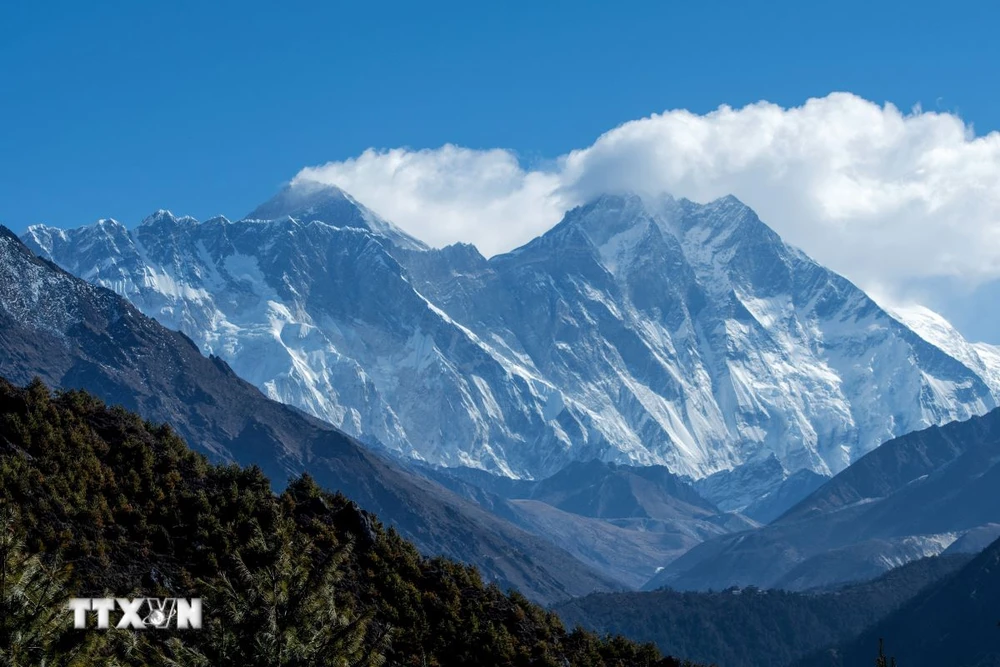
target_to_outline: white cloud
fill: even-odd
[[[725,106],[703,116],[678,109],[627,123],[604,134],[592,145],[560,157],[543,169],[525,169],[513,153],[503,150],[476,151],[448,145],[436,150],[369,150],[357,158],[304,169],[296,178],[334,183],[411,233],[436,246],[457,241],[473,242],[487,255],[515,248],[555,224],[567,209],[599,193],[629,190],[652,194],[664,192],[702,202],[732,193],[754,208],[784,238],[868,289],[899,298],[913,281],[937,277],[956,278],[970,285],[1000,277],[1000,132],[979,137],[956,115],[915,110],[905,114],[890,104],[881,106],[850,94],[838,93],[787,109],[763,101],[736,110]]]
[[[295,180],[313,180],[336,185],[381,215],[427,243],[437,246],[458,242],[472,242],[488,255],[509,250],[543,232],[557,222],[571,204],[557,192],[563,180],[558,172],[524,171],[513,153],[499,149],[480,151],[447,145],[439,149],[415,151],[400,149],[379,152],[369,149],[359,157],[302,170]]]

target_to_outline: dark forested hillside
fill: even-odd
[[[557,617],[521,596],[484,583],[476,569],[442,558],[424,559],[413,546],[344,496],[324,492],[307,476],[296,478],[277,496],[260,469],[213,465],[187,447],[169,427],[152,424],[121,408],[109,408],[88,393],[72,391],[53,394],[39,381],[22,390],[0,380],[0,603],[0,663],[15,665],[107,664],[248,665],[680,665],[676,660],[660,657],[655,647],[564,629]],[[68,631],[73,615],[56,613],[68,597],[103,595],[130,597],[137,595],[202,596],[206,623],[201,631],[132,633]]]
[[[815,653],[797,663],[795,667],[851,667],[867,662],[866,658],[882,637],[886,640],[887,653],[894,655],[901,667],[998,667],[1000,661],[1000,544],[997,540],[956,573],[927,588],[871,628],[834,648]]]
[[[777,590],[735,589],[719,592],[679,592],[668,590],[638,593],[594,594],[558,605],[555,610],[567,624],[578,625],[602,632],[620,633],[635,639],[655,642],[661,650],[728,667],[776,667],[787,665],[810,652],[854,636],[894,610],[927,586],[955,572],[972,558],[964,553],[916,561],[892,571],[875,580],[856,584],[833,591],[798,593]],[[868,664],[874,653],[871,646],[859,653],[859,661],[843,665]]]

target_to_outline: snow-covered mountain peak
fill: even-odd
[[[683,199],[667,206],[664,213],[657,218],[683,241],[692,244],[704,245],[717,250],[738,245],[771,245],[789,249],[777,234],[757,216],[756,212],[732,194],[703,204]]]
[[[733,194],[727,194],[703,204],[700,204],[686,198],[679,200],[683,206],[695,209],[700,209],[709,215],[718,216],[742,216],[751,215],[756,217],[754,210]]]
[[[472,269],[485,269],[488,265],[488,260],[479,250],[476,246],[470,243],[460,243],[462,242],[448,245],[441,248],[437,251],[455,271],[460,272]]]
[[[103,218],[98,220],[95,224],[95,226],[104,229],[108,229],[108,228],[117,230],[121,229],[125,229],[125,225],[113,218]]]
[[[1000,400],[1000,347],[984,343],[969,343],[943,316],[928,308],[917,304],[908,304],[889,307],[885,308],[893,317],[904,324],[922,338],[975,372],[985,379],[996,397]]]
[[[190,216],[175,216],[171,211],[164,209],[160,209],[144,218],[140,223],[139,227],[171,227],[181,225],[187,226],[199,224],[197,220]]]
[[[651,214],[645,202],[636,194],[629,193],[616,195],[603,195],[585,204],[575,208],[567,213],[562,224],[573,225],[583,230],[596,246],[600,247],[616,236],[627,230],[650,220]]]
[[[569,212],[554,229],[517,251],[490,261],[499,274],[517,271],[516,285],[550,285],[562,325],[576,327],[564,352],[575,368],[604,366],[604,383],[620,376],[625,394],[642,395],[635,384],[655,387],[657,396],[675,395],[685,426],[679,429],[678,413],[658,412],[644,397],[639,399],[685,461],[662,460],[677,472],[690,465],[695,478],[775,455],[785,475],[805,468],[829,476],[894,433],[940,422],[946,413],[957,419],[980,413],[998,403],[990,388],[1000,386],[984,364],[966,365],[917,343],[860,290],[786,243],[740,200],[730,195],[705,204],[668,198],[657,200],[626,194],[601,196]],[[636,433],[625,414],[603,416],[609,430]],[[619,340],[619,329],[637,331],[644,342]],[[858,392],[870,394],[875,407],[851,396]],[[914,356],[922,358],[921,370],[911,374]],[[905,427],[900,417],[908,412],[917,419]],[[636,436],[636,442],[650,442],[660,435]],[[481,309],[474,309],[473,319],[486,316]],[[601,351],[612,343],[618,354]],[[877,390],[885,375],[894,378]]]
[[[778,235],[759,219],[754,211],[734,196],[728,195],[705,204],[668,196],[648,197],[632,193],[600,196],[568,212],[563,221],[543,237],[561,238],[564,244],[576,243],[574,234],[583,233],[592,243],[603,266],[613,274],[628,273],[637,263],[654,264],[675,278],[695,271],[703,288],[721,295],[730,292],[734,284],[754,282],[741,274],[747,272],[773,271],[787,262],[788,257],[802,255],[799,251],[784,244]]]
[[[753,210],[733,195],[727,195],[704,204],[685,199],[676,199],[668,195],[651,197],[627,193],[601,195],[569,211],[560,225],[572,225],[584,231],[597,247],[602,247],[615,237],[653,222],[663,231],[683,241],[688,236],[697,242],[711,241],[716,246],[720,241],[743,242],[758,236],[771,243],[781,243],[780,237],[761,221]]]
[[[346,210],[350,207],[360,210],[363,208],[338,187],[313,181],[298,181],[287,185],[269,200],[261,204],[245,217],[246,219],[263,220],[276,220],[287,216],[297,218],[314,216],[328,210]]]
[[[297,180],[286,186],[273,197],[246,216],[246,220],[273,220],[291,218],[303,223],[318,221],[337,227],[352,227],[366,229],[389,239],[398,247],[415,250],[428,248],[425,244],[411,236],[360,203],[343,190],[333,185],[311,181]]]
[[[884,308],[893,316],[930,342],[940,347],[946,351],[958,353],[959,351],[955,346],[955,339],[960,337],[959,333],[943,316],[928,308],[917,304],[909,304],[905,305],[895,305]]]
[[[51,253],[56,239],[65,239],[66,233],[64,230],[43,224],[36,224],[28,227],[24,235],[26,242],[29,239],[38,247],[46,253]]]

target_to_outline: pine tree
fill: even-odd
[[[879,655],[876,660],[876,667],[896,667],[896,661],[895,657],[887,658],[884,653],[884,641],[881,637],[879,640]]]
[[[233,554],[233,578],[224,574],[216,584],[206,582],[214,610],[206,625],[209,634],[202,651],[175,638],[168,642],[163,657],[164,665],[242,665],[258,667],[292,667],[310,665],[328,665],[332,667],[379,667],[384,661],[383,653],[389,642],[389,634],[370,632],[373,611],[356,615],[338,607],[337,583],[341,578],[343,565],[351,553],[349,544],[322,556],[316,555],[314,545],[294,529],[292,522],[281,516],[276,530],[268,538],[258,524],[254,535],[242,553]]]
[[[57,561],[47,565],[40,555],[27,555],[17,513],[12,507],[4,506],[0,510],[0,666],[13,667],[43,665],[49,667],[84,663],[78,643],[71,636],[71,617],[67,612],[66,584],[69,578],[69,569]]]

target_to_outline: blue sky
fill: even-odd
[[[434,148],[448,142],[473,148],[507,147],[527,166],[587,145],[620,123],[677,107],[703,114],[725,103],[736,107],[764,99],[786,107],[841,89],[875,102],[956,111],[980,133],[1000,127],[996,67],[1000,62],[996,3],[844,2],[834,3],[512,2],[149,2],[54,3],[11,1],[0,9],[0,220],[17,230],[37,221],[68,227],[110,215],[132,224],[159,206],[203,218],[217,213],[240,217],[305,166],[356,156],[368,147]]]

